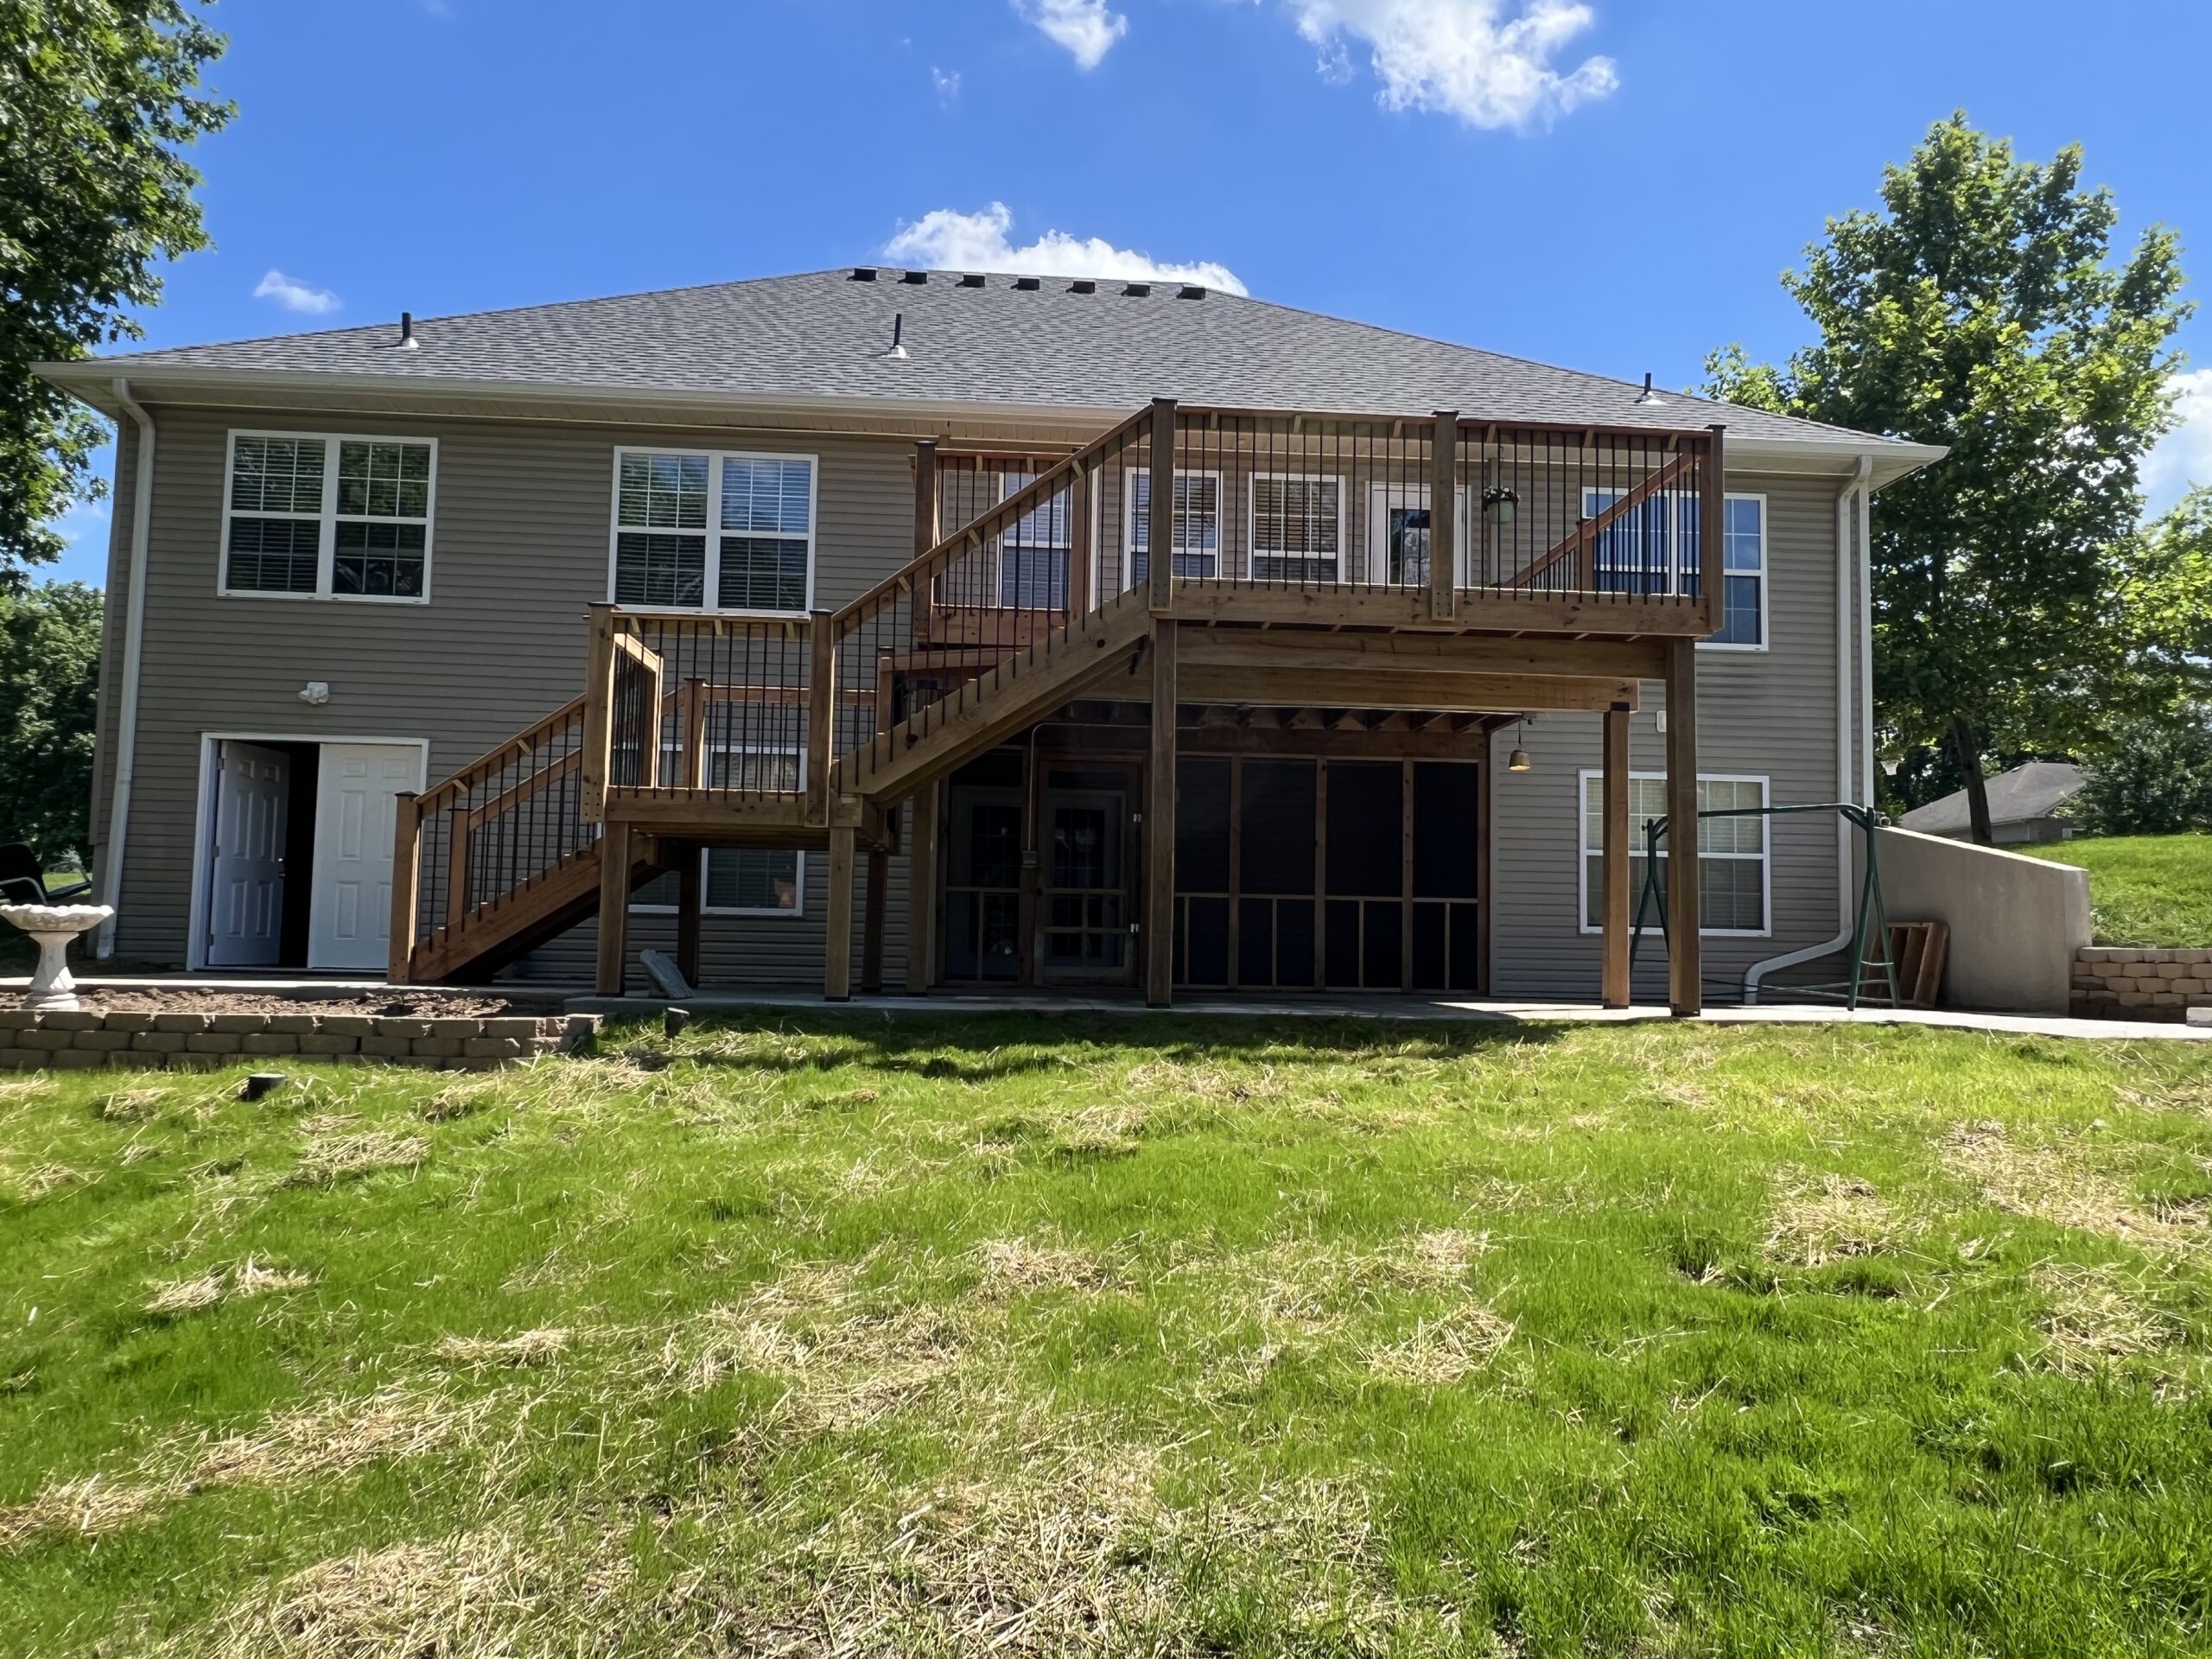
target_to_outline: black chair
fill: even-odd
[[[29,845],[22,843],[0,844],[0,898],[11,904],[55,904],[64,902],[91,892],[92,884],[88,879],[62,888],[50,888],[46,885],[43,862]]]

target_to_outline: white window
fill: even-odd
[[[436,441],[234,431],[230,435],[219,589],[224,594],[420,603],[429,599],[431,531],[435,495]]]
[[[1700,503],[1696,494],[1660,493],[1637,504],[1598,533],[1591,584],[1598,591],[1694,596],[1699,589]],[[1700,645],[1718,648],[1764,650],[1766,639],[1765,569],[1765,497],[1732,494],[1724,497],[1723,551],[1725,617],[1722,628]],[[1621,499],[1624,492],[1589,487],[1583,493],[1583,515],[1592,518]]]
[[[813,599],[817,467],[814,456],[617,449],[610,582],[613,601],[622,605],[783,614],[805,613]]]
[[[1210,578],[1219,575],[1222,475],[1217,472],[1187,473],[1178,471],[1173,480],[1173,540],[1170,570],[1177,576]],[[1128,474],[1125,499],[1125,545],[1130,550],[1124,571],[1128,587],[1142,586],[1148,581],[1151,486],[1149,469],[1135,469]]]
[[[1060,611],[1067,608],[1067,584],[1072,544],[1071,491],[1064,487],[1005,531],[1000,539],[1000,604],[1009,607]],[[1034,481],[1035,474],[1018,472],[1002,474],[1001,500],[1007,500]]]
[[[721,915],[795,917],[804,914],[804,854],[789,849],[714,848],[702,850],[702,910]],[[797,792],[804,787],[804,757],[803,750],[733,748],[718,745],[709,750],[706,781],[709,788]],[[678,877],[670,871],[639,889],[632,904],[645,910],[673,909],[678,899]],[[672,745],[663,751],[662,776],[673,777],[680,767],[678,753]]]
[[[1764,936],[1770,931],[1767,818],[1761,815],[1699,820],[1700,931],[1704,934]],[[1602,928],[1603,774],[1586,770],[1581,776],[1581,931],[1597,932]],[[1647,825],[1667,816],[1664,774],[1637,772],[1630,777],[1629,839],[1631,922],[1641,900],[1646,878]],[[1700,776],[1698,793],[1700,812],[1758,810],[1766,804],[1767,779],[1757,777]],[[1660,842],[1662,890],[1670,836]],[[1656,929],[1656,911],[1648,911],[1646,925]]]
[[[1333,476],[1262,474],[1252,480],[1249,510],[1249,574],[1252,580],[1328,583],[1339,580],[1344,535],[1344,491],[1341,479]]]

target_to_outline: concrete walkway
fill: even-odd
[[[1410,1021],[1459,1020],[1509,1024],[1655,1022],[1673,1018],[1662,1005],[1609,1011],[1589,1004],[1377,995],[1235,996],[1186,995],[1168,1013],[1189,1016],[1344,1018]],[[1712,1025],[1810,1024],[1918,1027],[2113,1041],[2200,1041],[2212,1039],[2212,1027],[1950,1010],[1845,1009],[1823,1004],[1711,1008],[1699,1020]],[[655,1017],[672,1004],[670,998],[596,997],[551,982],[514,982],[480,987],[394,986],[359,978],[180,975],[152,976],[79,976],[76,984],[95,1002],[100,988],[227,991],[264,996],[297,995],[309,1001],[385,992],[397,999],[439,990],[559,1006],[566,1012]],[[836,1011],[915,1015],[1023,1012],[1142,1016],[1153,1012],[1134,995],[939,992],[926,995],[856,995],[844,1005],[826,1004],[817,994],[794,988],[704,990],[674,1002],[696,1013],[749,1011],[809,1014]],[[0,977],[0,999],[24,988],[26,976]]]

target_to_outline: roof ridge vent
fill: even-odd
[[[979,272],[969,272],[961,275],[958,280],[958,285],[963,288],[980,289],[985,287],[985,278],[983,274]]]
[[[1132,282],[1126,284],[1122,291],[1125,296],[1141,298],[1149,296],[1152,291],[1152,284],[1145,282]]]
[[[873,283],[876,281],[878,276],[878,268],[868,266],[856,266],[852,269],[849,280],[856,282]]]
[[[1078,295],[1089,295],[1096,293],[1097,286],[1096,280],[1079,278],[1070,283],[1069,291]]]
[[[928,279],[928,274],[925,270],[908,270],[903,272],[900,279],[903,283],[912,285],[926,284]]]
[[[1040,278],[1034,276],[1016,276],[1012,286],[1018,291],[1038,291],[1041,287]]]
[[[1207,297],[1208,289],[1204,286],[1196,284],[1184,284],[1178,289],[1178,297],[1185,300],[1198,299],[1201,300]]]

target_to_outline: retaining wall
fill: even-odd
[[[266,1057],[384,1063],[432,1069],[487,1070],[542,1054],[571,1052],[591,1040],[601,1020],[591,1014],[448,1018],[285,1014],[124,1013],[0,1010],[0,1069],[120,1067],[143,1069],[209,1070]]]
[[[2181,1021],[2190,1007],[2212,1007],[2212,949],[2084,947],[2076,953],[2072,978],[2073,1013],[2085,1016]]]
[[[2078,868],[2005,851],[1892,828],[1878,830],[1882,888],[1891,921],[1936,920],[1949,925],[1948,957],[1939,997],[1942,1006],[1979,1010],[2063,1014],[2069,1011],[2077,953],[2090,939],[2088,876]]]

